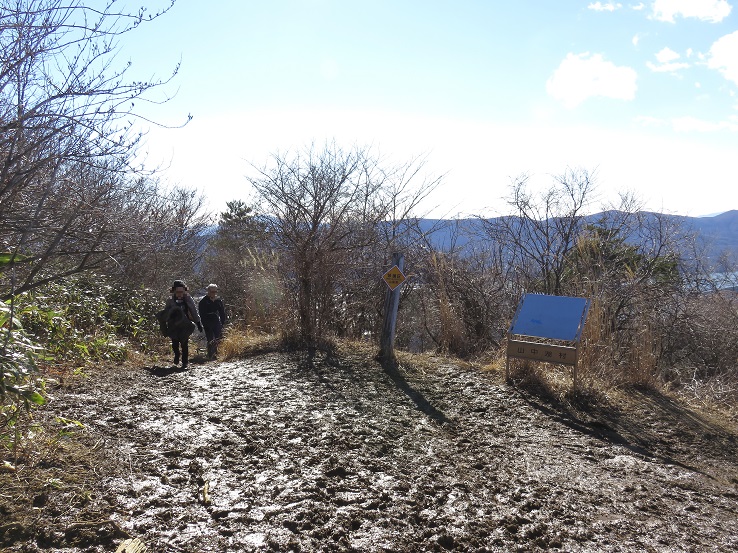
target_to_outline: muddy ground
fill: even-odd
[[[738,550],[738,443],[735,418],[714,419],[655,392],[633,391],[621,399],[600,400],[578,408],[553,402],[518,386],[505,384],[499,374],[441,361],[387,371],[366,357],[345,353],[308,362],[304,354],[271,353],[239,361],[193,364],[183,373],[164,364],[108,369],[52,391],[53,400],[40,416],[60,430],[53,453],[39,453],[0,474],[0,550],[6,552],[113,552],[125,538],[138,538],[153,552],[350,551],[366,552],[476,551],[622,551],[705,552]]]

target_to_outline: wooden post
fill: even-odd
[[[396,322],[399,303],[401,286],[397,286],[394,290],[387,289],[384,305],[384,318],[381,338],[380,341],[380,357],[385,362],[390,361],[394,359],[394,342],[396,330]],[[404,256],[399,253],[393,253],[393,266],[397,266],[401,272],[404,268]]]

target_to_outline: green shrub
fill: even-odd
[[[18,295],[9,303],[0,303],[0,450],[15,450],[20,440],[18,426],[19,418],[32,407],[44,403],[44,382],[38,369],[40,365],[80,366],[88,362],[106,361],[121,362],[126,359],[131,342],[135,342],[138,348],[146,350],[154,340],[159,340],[152,316],[159,307],[160,300],[152,293],[145,290],[134,290],[117,285],[109,279],[96,275],[80,275],[50,284],[44,288]]]
[[[41,354],[41,349],[23,329],[18,318],[14,316],[12,303],[0,303],[0,448],[14,450],[19,440],[17,422],[22,413],[28,411],[31,406],[45,404],[44,391],[44,382],[39,376],[36,363]]]
[[[126,358],[128,347],[127,340],[133,340],[141,349],[148,350],[154,337],[153,315],[161,303],[150,291],[130,289],[116,284],[109,279],[98,275],[82,275],[51,284],[40,292],[21,295],[17,300],[22,306],[19,317],[25,330],[45,346],[46,351],[56,363],[109,360],[121,361]]]

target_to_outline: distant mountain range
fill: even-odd
[[[726,252],[730,253],[733,257],[738,258],[738,210],[731,210],[715,216],[709,217],[683,217],[687,224],[696,230],[701,237],[705,240],[708,245],[711,258],[716,259],[721,253]]]
[[[705,262],[712,263],[716,262],[723,253],[727,253],[734,259],[738,260],[738,210],[732,210],[714,216],[692,217],[673,215],[659,215],[649,212],[641,212],[647,222],[654,222],[657,217],[664,217],[685,232],[695,235],[704,249]],[[482,222],[475,218],[448,221],[435,219],[424,219],[420,222],[422,230],[427,233],[432,243],[437,247],[446,249],[453,246],[462,248],[471,242],[470,236],[479,235],[482,229]],[[586,221],[593,223],[602,220],[603,216],[613,215],[609,212],[595,214],[585,217]]]

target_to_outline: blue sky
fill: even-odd
[[[178,0],[167,15],[123,38],[119,58],[132,61],[135,77],[165,76],[181,60],[180,72],[166,90],[177,95],[165,105],[147,107],[145,113],[161,123],[176,124],[192,113],[194,119],[183,129],[149,128],[146,147],[150,162],[166,166],[161,177],[171,183],[202,190],[214,211],[224,210],[226,200],[251,198],[245,175],[268,160],[269,154],[334,139],[344,145],[370,145],[379,154],[399,163],[424,154],[429,175],[444,174],[443,183],[424,207],[433,215],[503,214],[511,179],[528,172],[533,187],[544,189],[568,167],[585,169],[596,175],[600,194],[592,209],[616,200],[618,192],[634,192],[648,209],[698,217],[738,207],[738,0],[660,0],[645,2],[594,2],[570,0],[456,0],[223,0],[207,3],[196,0]]]

